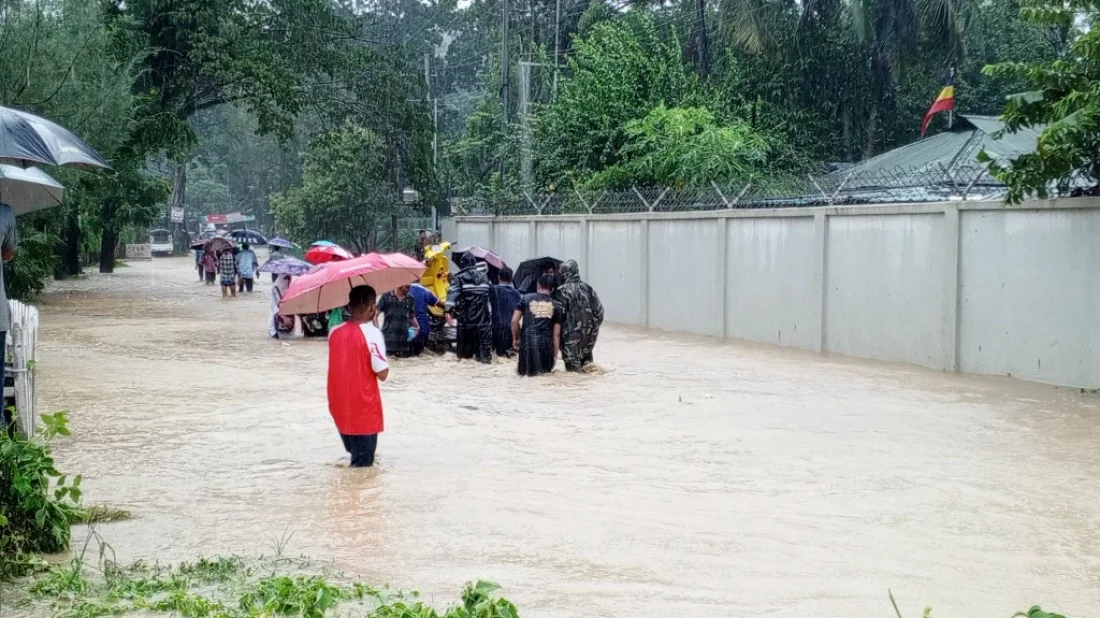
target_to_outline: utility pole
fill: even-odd
[[[509,17],[509,7],[508,0],[502,0],[502,25],[501,60],[502,82],[501,90],[502,112],[502,131],[503,137],[500,161],[500,175],[501,187],[505,187],[506,169],[506,158],[504,148],[508,135],[509,124],[508,120],[509,78],[509,35],[508,31]]]
[[[561,26],[560,22],[561,16],[561,0],[556,0],[555,19],[555,39],[554,62],[553,90],[552,94],[555,99],[557,94],[560,68],[560,38]]]
[[[432,146],[433,150],[433,171],[437,180],[437,185],[439,183],[438,130],[438,99],[433,97],[430,79],[430,54],[425,53],[424,58],[424,71],[427,90],[427,100],[432,106],[433,134]],[[439,229],[438,222],[438,208],[434,200],[431,207],[432,232],[433,234]]]
[[[524,190],[529,191],[533,185],[530,118],[531,82],[531,67],[537,64],[529,61],[520,61],[521,75],[521,80],[519,92],[519,116],[521,124],[521,182]]]
[[[706,30],[705,15],[705,0],[696,0],[696,41],[698,60],[698,70],[701,80],[706,82],[709,72],[709,47],[708,34]]]

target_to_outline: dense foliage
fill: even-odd
[[[1011,162],[991,161],[994,171],[1010,188],[1009,201],[1015,202],[1032,195],[1046,197],[1053,188],[1065,192],[1077,188],[1094,193],[1100,183],[1100,30],[1093,27],[1100,16],[1100,4],[1089,0],[1067,3],[1057,3],[1046,0],[1026,0],[1021,12],[1029,22],[1056,32],[1063,32],[1072,36],[1067,56],[1056,59],[1030,62],[1006,62],[987,67],[985,73],[991,76],[1024,81],[1028,89],[1010,97],[1004,111],[1007,130],[1011,131],[1021,127],[1044,127],[1036,152],[1020,156]],[[1077,31],[1078,24],[1088,25],[1083,30]]]
[[[23,574],[35,563],[32,557],[34,553],[51,553],[67,549],[70,536],[70,522],[80,516],[81,488],[81,476],[69,479],[56,469],[49,444],[56,435],[68,435],[66,413],[42,414],[42,427],[37,435],[29,438],[0,428],[0,581]]]

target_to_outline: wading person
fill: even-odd
[[[492,345],[492,327],[490,301],[490,285],[487,275],[487,265],[480,263],[469,253],[463,256],[463,269],[452,278],[447,297],[445,308],[457,321],[457,356],[462,359],[476,358],[481,363],[491,363]]]
[[[561,309],[550,295],[553,284],[553,276],[544,273],[537,280],[537,292],[523,296],[514,310],[511,325],[513,344],[518,351],[518,374],[526,376],[534,376],[552,372],[558,353],[558,344],[561,334]]]
[[[350,454],[350,467],[368,467],[373,466],[378,436],[384,428],[382,403],[378,383],[387,379],[389,368],[383,335],[373,323],[377,313],[375,290],[369,286],[357,286],[350,290],[348,307],[350,319],[333,330],[329,337],[329,362],[327,382],[327,392],[329,408],[346,450]]]
[[[279,315],[279,305],[291,282],[291,275],[279,275],[271,289],[270,304],[271,314],[268,325],[268,330],[270,338],[286,338],[293,334],[295,323],[295,316]]]
[[[236,264],[239,276],[238,292],[253,292],[254,284],[255,269],[258,263],[257,256],[247,243],[242,245],[240,252],[236,256]]]
[[[431,321],[430,308],[434,306],[442,307],[444,303],[431,291],[418,283],[414,283],[408,290],[414,301],[414,309],[417,323],[419,328],[418,333],[411,346],[411,353],[415,356],[419,356],[427,345],[431,330]]]
[[[554,292],[554,297],[561,306],[563,319],[561,333],[561,353],[567,371],[579,372],[584,366],[593,362],[593,351],[604,316],[604,311],[598,296],[592,288],[581,280],[576,260],[568,260],[562,263],[559,270],[562,282]]]
[[[217,259],[214,253],[210,251],[204,251],[202,259],[202,266],[205,277],[205,281],[206,285],[214,285],[217,271]]]
[[[220,277],[220,284],[223,297],[229,296],[236,297],[237,291],[237,270],[235,256],[231,250],[225,249],[221,253],[218,259],[218,273]]]
[[[509,358],[513,352],[512,318],[522,296],[515,288],[513,284],[513,272],[508,266],[499,270],[499,283],[493,286],[491,290],[492,310],[492,334],[494,351],[500,356]]]
[[[385,341],[388,354],[395,357],[411,357],[412,341],[415,337],[410,338],[410,329],[415,330],[418,336],[419,327],[415,314],[415,300],[409,293],[409,285],[404,285],[382,295],[378,302],[378,313],[383,316],[382,333]]]

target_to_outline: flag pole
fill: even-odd
[[[953,127],[954,113],[954,102],[951,107],[948,111],[948,120],[947,127],[949,131]],[[954,83],[955,71],[954,66],[949,69],[949,82],[954,88]]]

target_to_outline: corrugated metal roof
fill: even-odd
[[[1005,127],[1001,121],[993,117],[968,115],[958,117],[966,122],[959,122],[954,128],[894,149],[858,163],[854,168],[856,175],[886,172],[893,173],[902,170],[913,172],[939,171],[943,168],[951,169],[960,166],[980,166],[977,156],[983,149],[994,158],[1013,157],[1034,151],[1041,130],[1025,128],[1015,133],[1003,135],[999,140],[992,136]]]

